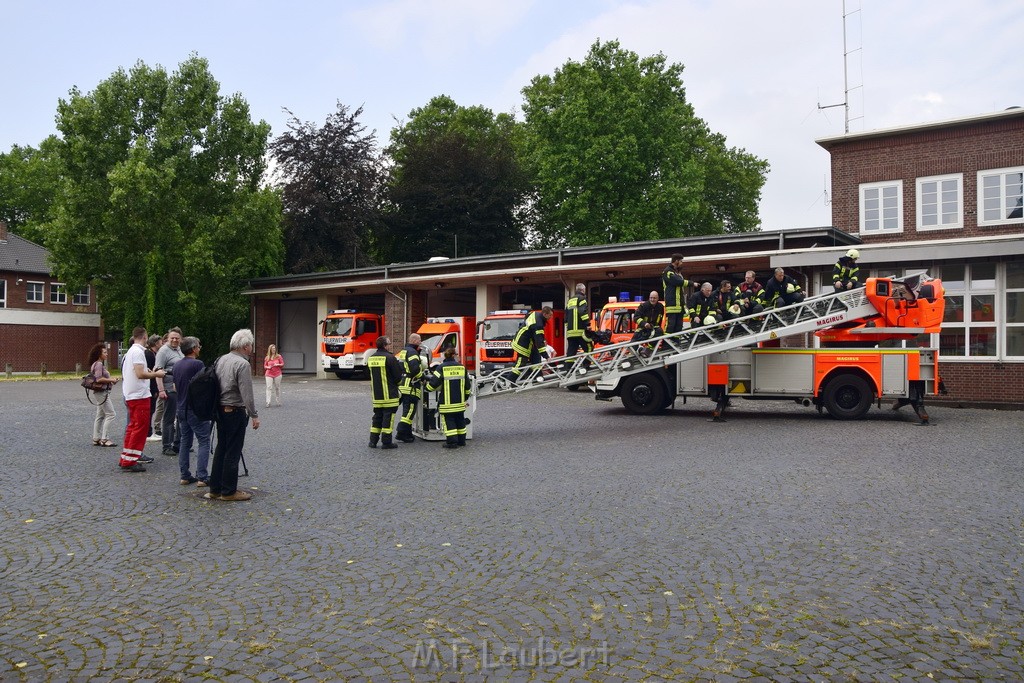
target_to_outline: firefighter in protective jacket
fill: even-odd
[[[859,268],[856,263],[859,258],[859,251],[856,249],[850,249],[837,262],[834,266],[832,278],[834,287],[837,291],[842,291],[855,288],[860,286],[859,279]]]
[[[710,282],[705,282],[699,291],[693,294],[688,302],[691,328],[714,324],[722,318],[718,308],[718,300]]]
[[[370,378],[373,411],[369,447],[376,448],[380,440],[384,449],[392,449],[397,447],[392,440],[394,417],[400,403],[400,394],[399,385],[402,379],[402,364],[388,349],[391,343],[389,337],[381,336],[375,341],[377,350],[367,361]]]
[[[567,358],[566,365],[571,368],[574,361],[573,356],[580,352],[589,353],[594,350],[594,340],[589,336],[590,328],[590,320],[589,305],[585,297],[586,293],[586,284],[578,283],[575,288],[575,296],[569,299],[566,305],[566,338],[568,342],[566,353]],[[588,365],[587,361],[583,360],[584,368]]]
[[[671,257],[669,266],[665,268],[661,276],[666,316],[666,333],[670,334],[681,331],[683,327],[683,314],[686,302],[686,291],[690,282],[682,275],[682,265],[684,258],[682,254],[674,253]]]
[[[512,348],[517,354],[516,362],[509,372],[517,378],[523,366],[537,364],[548,357],[544,332],[545,324],[553,315],[553,309],[549,306],[544,306],[541,311],[533,311],[526,316],[523,326],[518,329],[511,343]]]
[[[439,392],[437,405],[441,418],[443,430],[446,440],[443,448],[457,448],[466,445],[466,437],[467,431],[465,414],[466,406],[470,393],[470,385],[466,370],[456,357],[457,353],[455,347],[446,347],[444,351],[444,361],[432,371],[428,380],[428,389]]]
[[[414,333],[409,336],[407,346],[395,356],[402,363],[404,376],[399,386],[401,411],[401,417],[396,432],[397,440],[407,443],[411,443],[415,441],[412,431],[412,425],[422,393],[421,384],[423,377],[422,361],[419,353],[421,338],[419,334]]]
[[[805,296],[800,286],[794,278],[785,274],[784,269],[780,267],[775,269],[773,277],[769,279],[759,294],[759,301],[765,308],[785,306],[800,303],[804,300]]]
[[[651,291],[648,300],[641,303],[637,308],[634,314],[636,330],[630,341],[638,341],[651,338],[662,334],[662,324],[665,314],[665,307],[659,300],[658,291]]]

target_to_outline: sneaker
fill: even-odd
[[[208,487],[208,480],[203,479],[199,479],[195,482],[197,487]]]
[[[161,441],[162,440],[162,436],[158,434],[154,434],[151,436],[147,437],[146,441],[149,442]]]
[[[121,470],[124,472],[145,472],[146,468],[142,464],[138,463],[134,463],[133,465],[129,466],[121,466]]]
[[[206,499],[215,500],[219,500],[221,499],[221,495],[210,492],[206,492],[203,497]]]
[[[176,456],[178,455],[177,451],[175,451],[168,449],[164,449],[162,452],[163,455],[168,456]]]
[[[190,485],[197,482],[198,480],[197,478],[189,476],[181,479],[179,483],[182,485]]]
[[[245,491],[237,490],[233,493],[228,495],[221,495],[220,499],[224,501],[244,501],[252,499],[252,494]]]
[[[150,463],[154,462],[154,458],[144,455],[140,455],[138,460],[142,463]]]

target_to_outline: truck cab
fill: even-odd
[[[325,371],[333,372],[340,378],[346,378],[358,372],[365,371],[368,357],[374,353],[376,338],[384,334],[384,316],[372,313],[360,312],[355,309],[335,309],[328,312],[327,317],[321,321],[321,366]]]
[[[477,336],[479,353],[478,361],[480,375],[488,375],[509,367],[516,361],[517,355],[510,346],[518,329],[524,325],[526,316],[532,311],[521,309],[491,311],[479,324]],[[545,342],[553,348],[555,356],[562,356],[565,351],[564,326],[565,316],[564,310],[554,310],[552,316],[545,325]]]
[[[466,368],[468,372],[474,372],[476,368],[475,336],[476,328],[476,318],[467,316],[449,316],[445,317],[429,317],[420,327],[417,331],[421,338],[421,350],[430,356],[430,365],[439,364],[443,359],[443,349],[449,346],[454,346],[458,351],[458,357],[460,361]]]

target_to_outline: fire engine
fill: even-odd
[[[385,316],[371,313],[360,312],[355,309],[336,309],[329,311],[327,317],[321,321],[321,361],[324,371],[333,372],[340,378],[346,378],[357,372],[365,371],[368,357],[376,351],[375,343],[377,338],[384,334]]]
[[[458,358],[470,373],[474,372],[476,368],[475,340],[476,326],[476,321],[474,317],[457,316],[453,317],[430,317],[417,331],[421,338],[421,351],[425,351],[430,358],[428,365],[439,364],[443,359],[443,349],[448,346],[454,346],[458,351]]]
[[[488,375],[510,366],[516,361],[517,355],[511,347],[512,340],[519,328],[523,326],[526,317],[531,311],[518,309],[491,311],[478,325],[478,364],[481,375]],[[545,342],[554,349],[554,355],[559,356],[565,353],[564,328],[564,310],[554,310],[551,318],[545,323]]]
[[[712,418],[719,421],[731,398],[794,400],[838,419],[861,419],[873,404],[887,397],[912,406],[923,424],[929,424],[923,398],[941,391],[937,349],[912,347],[879,348],[877,344],[905,341],[940,331],[944,310],[944,292],[940,281],[921,274],[905,278],[867,278],[864,287],[807,299],[803,302],[642,341],[613,344],[590,353],[574,356],[574,364],[557,357],[523,369],[519,377],[495,376],[480,380],[477,398],[550,386],[569,386],[593,381],[597,399],[605,401],[617,396],[629,411],[638,414],[656,413],[672,405],[677,397],[707,396],[716,403]],[[816,333],[829,344],[843,343],[841,347],[809,348],[763,348],[758,345],[789,335]]]

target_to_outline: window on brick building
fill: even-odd
[[[996,263],[976,263],[942,266],[941,277],[946,296],[942,331],[939,335],[940,355],[946,357],[998,357],[998,337],[996,297]]]
[[[0,308],[6,308],[7,296],[7,285],[6,280],[0,280]]]
[[[885,182],[861,184],[859,189],[860,201],[859,207],[860,221],[860,232],[864,234],[896,233],[903,232],[902,191],[902,181],[889,181]]]
[[[65,285],[61,283],[51,283],[49,287],[50,293],[50,304],[67,304],[67,293]]]
[[[1005,357],[1024,358],[1024,261],[1014,261],[1006,264],[1005,282],[1005,332],[1006,338],[1005,351]]]
[[[929,177],[917,179],[917,229],[924,231],[929,230],[963,228],[962,173],[954,175]]]
[[[986,225],[1024,223],[1024,167],[978,171],[978,225]]]
[[[72,303],[76,306],[86,306],[90,305],[91,299],[91,294],[90,287],[87,285],[73,295]]]
[[[44,303],[44,282],[26,282],[26,301],[29,303]]]

